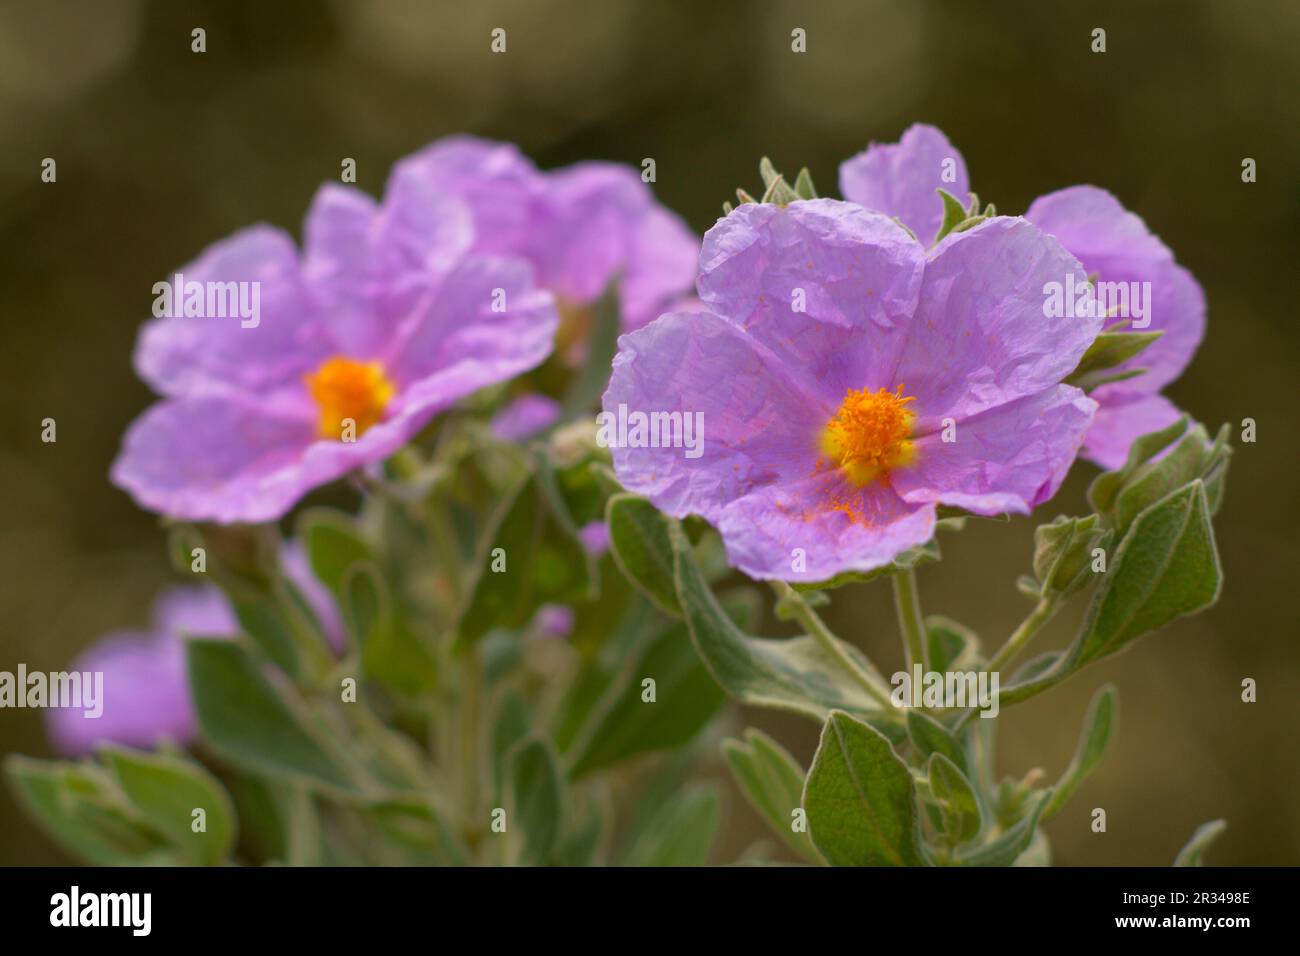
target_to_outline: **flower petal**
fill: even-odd
[[[533,284],[532,270],[523,259],[473,255],[455,268],[414,310],[413,320],[384,361],[401,382],[411,382],[441,373],[457,365],[474,364],[479,381],[475,388],[503,381],[542,363],[552,350],[558,319],[553,297]]]
[[[891,473],[890,482],[904,500],[915,503],[943,503],[979,514],[1026,513],[1055,494],[1074,460],[1098,405],[1077,388],[1060,385],[1040,393],[1003,404],[957,423],[951,442],[942,441],[942,433],[932,433],[916,441],[916,463]]]
[[[764,486],[726,506],[716,523],[723,538],[730,564],[754,578],[793,581],[823,581],[845,571],[869,571],[889,563],[903,551],[922,544],[932,538],[936,514],[934,505],[905,503],[888,485],[876,481],[860,489],[847,485],[839,474],[830,472],[798,481]],[[835,508],[835,503],[850,506],[853,513]]]
[[[1183,413],[1171,402],[1161,395],[1152,395],[1128,401],[1115,402],[1102,399],[1093,423],[1087,434],[1083,450],[1084,457],[1107,470],[1118,469],[1125,464],[1131,444],[1135,439],[1173,424]]]
[[[793,383],[779,362],[736,325],[709,313],[670,313],[621,339],[602,407],[615,428],[622,405],[627,415],[666,412],[702,415],[702,441],[699,457],[686,458],[687,449],[678,447],[625,447],[615,437],[611,449],[615,471],[624,486],[646,496],[662,510],[679,518],[694,512],[712,520],[729,502],[766,484],[801,479],[816,470],[819,432],[834,412]]]
[[[1152,394],[1177,378],[1187,366],[1203,338],[1206,321],[1205,294],[1191,273],[1176,263],[1171,252],[1137,215],[1127,211],[1112,194],[1093,186],[1076,186],[1037,198],[1024,217],[1056,237],[1081,262],[1088,274],[1097,273],[1098,282],[1150,282],[1148,330],[1164,332],[1162,336],[1119,368],[1147,368],[1146,374],[1102,387],[1098,392],[1117,399]]]
[[[360,190],[336,184],[325,184],[317,193],[306,218],[303,274],[321,307],[337,352],[356,358],[374,358],[398,334],[401,321],[417,301],[469,249],[473,233],[468,211],[458,200],[431,192],[426,181],[410,176],[394,176],[382,208]]]
[[[833,200],[797,201],[784,208],[769,204],[742,204],[705,234],[698,281],[700,297],[713,312],[741,326],[798,374],[835,410],[849,388],[883,388],[900,355],[920,288],[924,252],[895,222],[852,204]]]
[[[536,205],[544,188],[542,175],[515,145],[460,135],[442,138],[396,164],[389,183],[423,181],[426,192],[455,196],[469,207],[474,225],[474,246],[476,250],[496,254],[516,253],[528,243],[534,222]]]
[[[255,325],[243,326],[253,318],[182,315],[179,303],[172,303],[176,317],[157,317],[143,325],[134,355],[137,373],[160,394],[171,396],[215,388],[231,388],[263,391],[291,380],[319,363],[331,348],[317,311],[302,281],[296,248],[287,233],[259,224],[245,229],[207,248],[199,258],[178,270],[186,283],[257,283],[243,287],[250,307],[255,288],[259,310]]]
[[[940,130],[930,125],[916,124],[907,129],[896,144],[871,144],[867,149],[841,164],[839,176],[841,194],[847,199],[864,207],[898,219],[911,229],[926,247],[931,244],[943,222],[943,203],[935,190],[942,188],[966,204],[969,200],[969,181],[963,157]]]
[[[886,387],[902,386],[905,393],[916,397],[917,431],[921,435],[941,428],[945,417],[960,421],[990,408],[1043,391],[1066,378],[1101,329],[1101,317],[1047,317],[1045,284],[1064,283],[1070,274],[1083,289],[1087,279],[1078,262],[1058,242],[1021,218],[999,217],[944,239],[926,265],[918,306],[901,359]]]

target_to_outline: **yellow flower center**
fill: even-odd
[[[901,384],[893,393],[882,388],[875,392],[849,389],[836,414],[826,426],[822,434],[822,450],[844,473],[859,488],[888,473],[890,469],[908,465],[914,460],[916,452],[910,437],[915,414],[906,407],[915,398],[903,396]]]
[[[362,362],[341,356],[334,356],[323,362],[315,372],[304,376],[309,392],[320,409],[318,431],[321,438],[354,440],[379,421],[395,391],[394,385],[385,374],[379,362]]]

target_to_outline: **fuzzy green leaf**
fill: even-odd
[[[838,710],[830,712],[822,731],[820,743],[805,784],[803,801],[813,841],[827,861],[836,866],[915,866],[927,864],[920,842],[916,792],[910,769],[894,752],[887,737],[847,713]]]

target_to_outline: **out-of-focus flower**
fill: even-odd
[[[1078,450],[1097,405],[1076,388],[1061,384],[1098,333],[1101,318],[1045,318],[1042,286],[1069,273],[1087,285],[1080,263],[1055,240],[1021,218],[995,218],[949,237],[929,253],[895,223],[854,203],[820,199],[787,205],[742,204],[705,234],[698,288],[711,313],[672,313],[621,339],[603,409],[620,424],[610,443],[614,467],[621,482],[676,517],[699,514],[719,528],[732,564],[754,577],[817,581],[848,570],[870,570],[932,537],[938,503],[984,514],[1027,511],[1054,495]],[[699,455],[662,433],[674,414],[695,416],[704,436]]]
[[[87,754],[98,743],[115,743],[147,750],[166,740],[185,745],[194,739],[197,728],[186,670],[185,641],[188,637],[220,638],[236,635],[241,627],[226,597],[215,585],[173,587],[161,594],[154,604],[151,626],[146,630],[113,632],[98,641],[77,659],[69,670],[103,674],[103,708],[99,718],[87,717],[81,709],[54,708],[46,711],[47,729],[54,748],[65,755]],[[330,593],[311,572],[301,544],[291,540],[282,553],[282,573],[303,595],[334,652],[341,653],[344,645],[343,624]]]
[[[1123,465],[1133,439],[1171,424],[1182,413],[1159,393],[1185,370],[1205,333],[1206,305],[1203,290],[1188,270],[1176,263],[1172,253],[1138,216],[1128,211],[1107,191],[1087,185],[1071,187],[1039,197],[1030,206],[1024,217],[1058,239],[1100,283],[1123,283],[1122,291],[1147,288],[1142,329],[1164,333],[1140,353],[1116,367],[1115,371],[1146,369],[1141,375],[1099,386],[1090,395],[1101,405],[1084,445],[1083,455],[1107,469]],[[897,218],[928,246],[943,221],[943,203],[935,190],[942,188],[964,202],[968,200],[969,180],[963,157],[939,129],[919,123],[906,130],[897,144],[873,144],[840,166],[840,188],[847,200]]]
[[[581,325],[591,319],[586,310],[617,275],[623,328],[632,331],[655,318],[666,304],[689,290],[694,278],[700,242],[680,218],[656,202],[652,191],[632,167],[593,160],[542,173],[514,145],[455,135],[437,141],[396,165],[393,176],[417,180],[429,193],[453,195],[465,201],[473,213],[476,250],[523,256],[536,267],[538,283],[556,293],[566,320],[561,337],[581,338]]]
[[[556,422],[562,409],[557,401],[539,393],[526,393],[515,398],[495,415],[490,426],[493,435],[499,440],[505,442],[523,442],[539,434]]]
[[[289,236],[266,225],[252,226],[216,244],[183,270],[184,288],[198,291],[200,307],[233,288],[258,305],[254,318],[168,315],[147,323],[134,356],[140,376],[164,397],[129,428],[111,477],[146,508],[181,518],[228,523],[274,521],[309,490],[390,455],[457,399],[535,367],[549,355],[558,320],[552,295],[535,286],[532,267],[524,259],[474,251],[474,228],[467,206],[416,177],[397,175],[390,182],[382,206],[354,188],[328,184],[319,191],[306,220],[305,249],[301,260]]]

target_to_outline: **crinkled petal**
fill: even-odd
[[[887,380],[901,354],[920,288],[925,253],[895,222],[853,204],[828,199],[795,202],[784,208],[769,204],[742,204],[705,234],[698,283],[701,299],[716,313],[741,326],[805,380],[835,410],[848,389],[892,387]]]
[[[476,388],[506,380],[541,364],[550,353],[559,319],[552,294],[534,286],[531,268],[523,259],[476,255],[464,260],[416,307],[412,323],[385,362],[401,382],[412,381],[442,372],[457,364],[474,363],[482,380]]]
[[[208,314],[206,284],[204,288],[204,317],[182,315],[182,303],[173,303],[173,317],[153,318],[142,327],[135,353],[135,365],[140,377],[162,395],[173,396],[216,388],[231,388],[263,391],[291,380],[317,365],[331,348],[318,311],[302,282],[297,252],[288,234],[263,224],[242,230],[206,249],[197,260],[177,270],[186,283],[251,283],[242,287],[249,313],[256,294],[257,318]],[[213,312],[217,312],[217,292],[223,295],[230,287],[213,285]]]
[[[904,550],[923,544],[932,537],[936,515],[934,505],[906,503],[888,486],[878,481],[859,489],[848,484],[837,472],[829,472],[797,481],[765,485],[726,506],[716,523],[726,547],[729,563],[754,578],[794,581],[822,581],[846,571],[869,571],[889,563]]]
[[[391,174],[389,182],[423,180],[428,191],[454,196],[466,203],[472,214],[476,250],[496,254],[515,253],[525,247],[533,230],[544,182],[542,175],[515,145],[460,135],[443,138],[398,163]]]
[[[1087,434],[1083,449],[1083,456],[1106,470],[1118,469],[1125,464],[1132,441],[1140,437],[1167,427],[1184,414],[1171,402],[1161,395],[1151,395],[1126,402],[1101,401],[1095,418]]]
[[[871,144],[867,149],[841,164],[839,178],[841,194],[848,200],[891,217],[896,217],[913,231],[921,242],[929,247],[943,222],[943,203],[936,191],[942,188],[965,204],[969,202],[969,181],[963,157],[940,130],[930,125],[916,124],[906,130],[897,144]]]
[[[1164,335],[1119,368],[1147,368],[1146,374],[1102,387],[1105,393],[1118,400],[1152,394],[1177,378],[1189,363],[1205,333],[1206,307],[1204,292],[1191,273],[1176,263],[1171,252],[1137,215],[1128,212],[1110,192],[1091,186],[1076,186],[1036,198],[1025,217],[1056,238],[1081,261],[1086,272],[1097,274],[1098,283],[1149,283],[1149,314],[1141,319],[1132,316],[1134,329],[1149,321],[1145,329],[1162,331]]]
[[[889,480],[904,500],[915,503],[939,503],[962,508],[977,514],[1028,513],[1055,494],[1074,460],[1098,405],[1079,389],[1061,384],[1034,395],[1012,401],[966,419],[954,427],[952,442],[945,442],[941,433],[932,433],[915,441],[916,459],[913,465],[893,471]]]
[[[926,265],[918,306],[902,356],[885,387],[902,385],[904,393],[915,397],[916,429],[919,435],[940,429],[946,417],[960,422],[987,409],[1043,391],[1066,378],[1101,329],[1101,317],[1047,317],[1045,284],[1066,282],[1070,274],[1085,289],[1087,277],[1077,260],[1052,238],[1021,218],[999,217],[944,239]]]
[[[621,338],[609,385],[604,395],[601,440],[609,439],[614,468],[624,486],[649,498],[662,510],[679,518],[694,512],[712,520],[733,500],[769,483],[797,480],[816,470],[820,430],[835,412],[794,384],[782,365],[736,325],[709,313],[673,313]],[[693,459],[685,447],[627,447],[617,433],[621,405],[625,411],[630,445],[635,413],[680,412],[683,416],[683,446],[685,416],[702,416],[702,440]]]
[[[303,274],[321,308],[337,352],[361,359],[376,356],[400,330],[400,323],[420,297],[454,265],[471,245],[473,230],[468,209],[455,198],[436,193],[426,179],[411,175],[395,175],[390,181],[383,207],[355,188],[328,183],[318,191],[306,218]]]
[[[153,406],[131,425],[111,474],[113,482],[129,492],[141,506],[173,517],[222,523],[271,521],[283,516],[306,492],[365,465],[384,460],[417,433],[437,411],[497,377],[478,362],[469,360],[411,385],[392,402],[386,419],[368,429],[353,442],[317,439],[315,419],[305,404],[301,415],[232,395],[203,395],[164,401]]]

